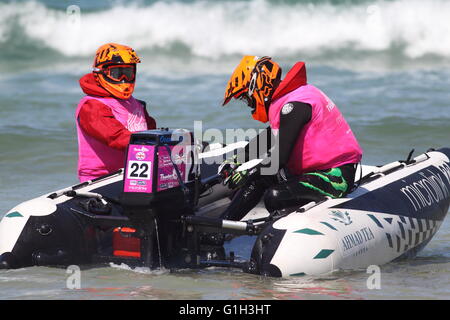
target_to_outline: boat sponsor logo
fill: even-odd
[[[167,136],[160,136],[160,142],[163,143],[168,143],[172,142],[172,141],[171,137]]]
[[[167,183],[163,183],[159,184],[159,189],[158,189],[159,191],[173,188],[178,186],[178,182],[169,182]]]
[[[173,133],[170,135],[161,135],[159,138],[160,143],[166,144],[169,143],[173,143],[177,142],[179,143],[183,142],[184,138],[183,136],[184,134],[177,133]]]
[[[178,182],[169,182],[168,184],[168,188],[173,188],[177,186],[178,186]]]
[[[135,147],[133,149],[134,152],[148,152],[149,150],[149,149],[143,146],[139,148]]]
[[[139,160],[144,160],[146,156],[144,152],[137,152],[136,155],[136,159]]]
[[[137,186],[129,185],[128,187],[128,191],[126,192],[148,192],[148,187],[144,186]]]
[[[337,221],[344,224],[345,225],[349,225],[353,222],[352,221],[348,212],[343,212],[338,210],[334,210],[329,213],[329,214],[333,220]]]
[[[176,180],[177,180],[177,174],[175,169],[174,168],[171,174],[168,174],[160,173],[160,181],[166,181],[171,180],[169,181]]]
[[[159,167],[164,167],[173,166],[173,162],[177,165],[183,164],[183,163],[187,162],[185,154],[182,148],[179,150],[172,150],[172,156],[168,155],[166,150],[160,151],[159,156]],[[177,153],[173,151],[175,151],[180,151]]]
[[[178,150],[176,146],[170,149],[170,153],[164,148],[159,150],[158,171],[158,192],[170,188],[176,187],[179,185],[178,176],[178,170],[181,179],[186,179],[186,166],[183,162],[183,156],[187,153],[185,153],[183,148],[179,148]],[[173,166],[175,162],[176,166]]]
[[[182,151],[178,154],[173,155],[173,157],[174,163],[178,165],[184,162],[185,162],[185,158]]]
[[[173,164],[171,160],[170,156],[164,155],[160,155],[158,164],[159,168],[173,167]]]
[[[362,254],[368,251],[369,246],[369,242],[375,239],[375,237],[370,227],[364,227],[357,231],[352,233],[345,236],[341,239],[341,244],[342,252],[344,257],[352,255],[353,256],[357,256]]]
[[[130,180],[129,183],[131,186],[137,186],[135,185],[143,186],[147,185],[146,181],[138,180]]]
[[[168,188],[168,185],[165,183],[161,184],[159,186],[160,189],[164,189]]]
[[[446,199],[450,194],[448,187],[450,184],[450,166],[445,163],[439,166],[438,165],[439,172],[434,172],[429,169],[425,171],[420,171],[419,174],[421,178],[405,186],[400,189],[401,193],[407,198],[414,208],[416,212],[426,207],[432,206]]]

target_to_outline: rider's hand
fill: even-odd
[[[235,189],[240,187],[247,181],[248,173],[249,173],[248,170],[243,170],[245,171],[235,171],[231,177],[227,179],[226,183],[230,189]]]
[[[242,164],[237,161],[236,156],[235,155],[233,158],[225,160],[219,167],[218,170],[218,174],[226,181],[235,173],[236,169]]]
[[[249,173],[248,170],[239,171],[237,170],[241,164],[237,161],[237,157],[236,156],[223,162],[219,168],[219,173],[224,180],[223,184],[227,185],[231,189],[235,189],[241,187],[245,182]]]

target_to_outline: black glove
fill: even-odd
[[[228,178],[226,182],[229,188],[231,189],[235,189],[239,188],[244,185],[247,180],[249,174],[248,170],[243,170],[245,171],[236,171]]]
[[[226,180],[233,175],[235,171],[235,170],[242,164],[237,161],[237,157],[233,155],[233,158],[225,160],[219,167],[218,170],[218,174],[225,180]]]
[[[225,160],[219,168],[219,173],[224,180],[224,184],[227,185],[231,189],[235,189],[240,187],[244,184],[247,179],[248,175],[248,170],[241,171],[237,171],[237,170],[241,164],[237,161],[237,157],[235,155],[233,158]]]

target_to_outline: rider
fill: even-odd
[[[132,132],[156,128],[156,121],[146,112],[146,102],[135,99],[132,95],[134,90],[136,74],[136,64],[140,63],[140,59],[134,50],[128,46],[112,43],[108,43],[98,49],[95,56],[92,73],[85,74],[79,81],[81,88],[86,95],[79,103],[75,114],[77,127],[79,156],[78,165],[78,175],[81,182],[89,180],[116,171],[124,166],[125,150]]]
[[[305,63],[297,62],[281,82],[281,67],[269,57],[244,56],[229,80],[225,94],[223,105],[227,104],[232,98],[244,100],[251,109],[253,118],[264,123],[269,122],[270,126],[249,143],[246,148],[222,164],[220,171],[226,176],[229,187],[237,190],[230,205],[221,216],[223,219],[240,220],[264,197],[265,206],[272,214],[276,211],[294,209],[311,201],[320,201],[326,197],[337,198],[345,196],[353,188],[356,166],[362,157],[362,151],[350,127],[335,104],[320,90],[307,82]],[[259,152],[259,158],[265,159],[256,169],[257,174],[253,174],[249,178],[248,170],[242,171],[237,170],[242,162],[251,160],[251,150],[256,144],[260,146],[263,138],[268,141],[265,153]],[[268,175],[263,171],[273,164],[277,168]]]

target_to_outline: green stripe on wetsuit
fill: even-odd
[[[300,185],[301,184],[306,187],[316,191],[326,196],[333,198],[338,198],[344,195],[348,188],[348,185],[345,179],[343,178],[341,168],[333,168],[327,171],[322,171],[307,173],[304,174],[304,176],[314,176],[319,178],[318,183],[314,184],[311,180],[307,182],[305,181],[300,181]],[[323,187],[323,183],[327,183],[330,188],[329,192],[325,191]],[[330,193],[330,190],[332,190],[333,193]]]

